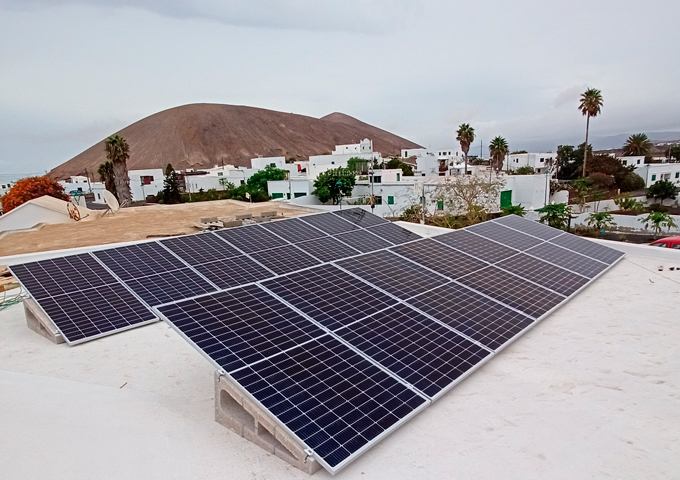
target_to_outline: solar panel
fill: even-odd
[[[336,473],[358,455],[370,447],[375,440],[395,429],[406,419],[427,405],[428,401],[334,338],[326,336],[233,373],[232,377],[248,391],[256,400],[273,414],[296,436],[313,451],[315,458],[332,473]]]
[[[534,320],[490,298],[486,297],[463,286],[453,283],[436,289],[408,300],[409,304],[462,333],[478,341],[494,351],[498,349],[534,322]]]
[[[262,227],[284,238],[291,243],[295,243],[327,236],[324,232],[313,227],[297,218],[292,219],[278,220],[261,224]]]
[[[156,320],[156,316],[124,287],[120,282],[76,292],[52,297],[45,297],[36,301],[57,327],[68,343],[72,345],[117,332],[142,325]]]
[[[245,255],[240,255],[230,258],[212,262],[196,266],[196,270],[218,287],[224,289],[253,282],[271,277],[273,273],[257,262]]]
[[[493,222],[484,222],[465,228],[469,231],[495,241],[509,247],[522,251],[537,245],[544,241],[524,234],[512,229]]]
[[[589,278],[593,278],[609,267],[607,264],[600,262],[574,252],[557,246],[550,243],[544,243],[526,251],[527,254],[532,255],[546,261],[585,276]]]
[[[318,267],[261,282],[266,288],[327,328],[333,330],[365,317],[398,302],[380,291],[332,265],[325,264]]]
[[[276,274],[284,274],[316,265],[320,263],[318,260],[312,257],[293,245],[287,245],[251,254],[252,258],[260,263]]]
[[[378,251],[338,262],[339,266],[362,278],[368,282],[402,299],[410,298],[449,282],[447,278],[406,260],[388,251]]]
[[[148,304],[153,306],[207,293],[217,290],[201,276],[189,268],[184,268],[158,274],[126,280],[125,283],[128,287]]]
[[[155,315],[145,306],[89,254],[76,255],[11,266],[10,270],[53,322],[70,345],[80,343],[125,329],[134,327],[157,320]]]
[[[350,209],[341,210],[333,212],[333,213],[359,226],[364,228],[376,225],[387,224],[389,223],[389,221],[359,208],[352,208]]]
[[[624,255],[623,252],[599,244],[594,241],[585,239],[577,236],[565,233],[565,234],[550,240],[550,242],[557,245],[571,250],[581,254],[608,264],[612,264]]]
[[[360,254],[359,251],[339,241],[333,237],[328,236],[296,244],[299,248],[323,262],[327,262]]]
[[[430,239],[420,241],[391,248],[390,250],[399,254],[450,278],[454,279],[458,277],[478,270],[485,267],[487,264],[479,260]]]
[[[517,254],[517,251],[493,241],[492,241],[463,229],[432,237],[435,240],[462,251],[479,259],[492,263],[497,262],[514,255]]]
[[[422,238],[422,237],[400,226],[393,223],[387,223],[369,228],[367,230],[376,235],[396,245],[408,242]]]
[[[162,244],[188,263],[193,266],[242,254],[239,251],[212,233],[198,233],[200,234],[189,235],[171,238],[159,241]]]
[[[338,335],[355,347],[430,397],[434,397],[460,377],[490,355],[489,351],[403,304],[399,304],[337,331]]]
[[[538,318],[562,302],[565,297],[518,277],[490,266],[481,270],[472,273],[459,279],[458,281],[474,289],[500,301],[533,317]]]
[[[537,222],[526,219],[516,215],[507,215],[499,218],[493,221],[507,227],[515,229],[527,234],[540,238],[544,240],[549,240],[562,234],[563,231]]]
[[[335,238],[343,242],[357,250],[364,253],[381,249],[391,246],[392,244],[371,233],[367,230],[363,230],[363,229],[336,235]]]
[[[322,213],[324,214],[307,215],[309,216],[297,217],[301,220],[321,230],[330,235],[333,235],[358,229],[358,226],[332,213]]]
[[[287,241],[271,232],[259,225],[251,225],[242,227],[230,228],[216,231],[215,234],[226,240],[232,245],[246,253],[251,253],[281,246],[288,245]]]
[[[123,280],[142,277],[155,274],[186,267],[186,265],[181,261],[156,242],[148,242],[98,251],[91,253],[95,256],[116,275]]]
[[[39,299],[79,291],[85,289],[102,286],[108,284],[117,283],[116,279],[89,254],[79,254],[70,256],[33,262],[9,267],[13,274],[29,292],[34,299]]]
[[[160,314],[218,366],[228,373],[264,359],[323,335],[324,331],[296,312],[255,285],[228,290],[164,306],[157,308]]]
[[[536,258],[521,253],[496,264],[496,265],[515,274],[532,281],[563,295],[568,296],[572,294],[588,283],[589,279],[583,276],[545,262]]]

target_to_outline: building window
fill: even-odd
[[[276,167],[276,164],[274,163],[270,163],[271,168],[272,167]]]
[[[279,199],[283,198],[283,193],[272,193],[271,195],[273,199]]]
[[[544,162],[544,158],[540,158],[540,162]]]
[[[394,196],[388,196],[388,205],[393,205],[394,203]]]
[[[223,176],[223,172],[218,172],[217,176],[218,175],[219,176]]]
[[[397,181],[400,181],[400,175],[401,174],[397,173]]]
[[[296,198],[302,197],[308,195],[304,192],[295,192],[294,195],[295,199]]]
[[[675,175],[676,180],[678,178],[680,178],[680,172],[676,172]]]
[[[382,196],[376,196],[374,197],[375,201],[375,205],[382,205]]]
[[[404,157],[408,157],[408,153],[406,150],[404,153]]]
[[[437,203],[437,210],[443,210],[443,202],[444,204],[443,200],[438,200]]]
[[[638,166],[640,163],[640,159],[638,159],[637,162]]]
[[[244,180],[240,180],[240,185],[244,185],[245,183],[245,181]]]
[[[154,178],[153,176],[141,176],[141,180],[143,185],[149,185],[153,182]]]
[[[627,160],[623,160],[622,163],[624,166],[627,165]]]
[[[651,178],[651,181],[655,181],[656,180],[656,176],[654,173]]]

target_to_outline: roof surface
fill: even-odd
[[[659,248],[629,247],[627,256],[604,276],[427,409],[337,475],[343,478],[483,478],[532,479],[617,478],[672,478],[676,473],[680,445],[677,433],[680,416],[680,319],[676,301],[680,292],[680,271],[658,270],[659,265],[680,267],[680,256],[653,258]],[[65,479],[115,478],[178,479],[193,478],[270,479],[309,477],[215,422],[212,367],[166,324],[158,323],[74,347],[53,344],[26,328],[22,305],[0,311],[0,389],[3,393],[3,407],[0,411],[1,468],[6,478]],[[330,477],[323,470],[315,478]]]

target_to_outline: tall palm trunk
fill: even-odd
[[[463,148],[464,158],[464,170],[463,175],[467,175],[468,160],[468,156],[469,146]]]
[[[584,149],[583,171],[582,175],[585,179],[586,175],[586,166],[588,151],[588,144],[589,128],[589,124],[590,114],[588,114],[587,117],[587,122],[586,133]]]
[[[118,199],[121,207],[127,207],[131,205],[132,201],[131,193],[129,183],[129,178],[126,163],[125,161],[113,160],[113,167],[115,187]]]

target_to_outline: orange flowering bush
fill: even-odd
[[[7,213],[13,209],[30,200],[45,195],[49,195],[56,198],[68,201],[69,197],[64,191],[63,187],[56,181],[46,176],[40,177],[31,177],[20,180],[12,187],[8,193],[1,197],[2,213]]]

